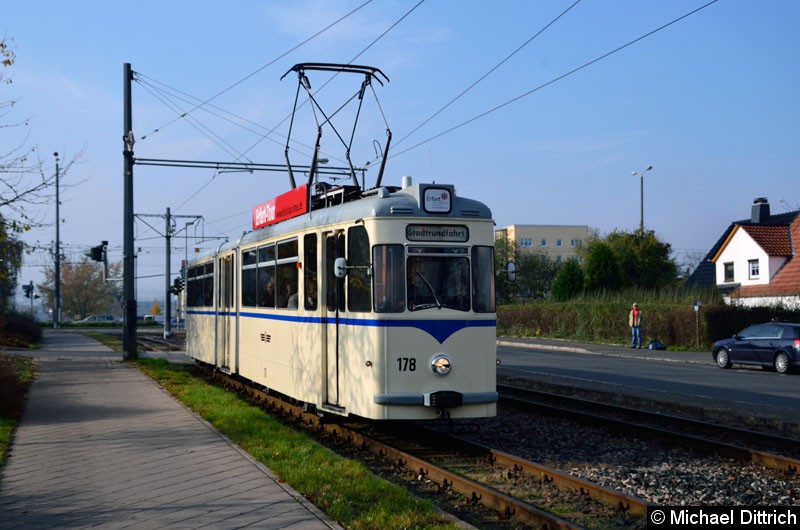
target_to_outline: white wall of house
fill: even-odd
[[[717,285],[722,286],[733,284],[739,284],[743,286],[752,285],[767,284],[788,259],[784,257],[770,257],[744,229],[738,229],[717,259],[715,265]],[[725,267],[726,263],[733,263],[734,275],[731,281],[725,281]],[[751,276],[751,260],[758,260],[758,276]]]

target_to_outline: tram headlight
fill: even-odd
[[[433,372],[437,375],[442,376],[446,375],[450,373],[452,367],[450,359],[445,355],[436,355],[432,361],[431,366]]]

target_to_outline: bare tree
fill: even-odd
[[[0,127],[1,137],[9,143],[0,143],[0,312],[5,308],[16,287],[16,276],[20,266],[23,248],[18,236],[34,227],[44,227],[44,210],[40,207],[53,204],[55,197],[57,175],[54,166],[48,166],[41,158],[37,148],[29,143],[29,119],[13,121],[10,114],[16,105],[16,100],[0,97]],[[12,39],[2,38],[0,42],[0,88],[11,85],[13,80],[8,73],[16,60]],[[63,163],[59,172],[64,178],[71,168],[83,155],[83,151]],[[12,132],[19,133],[18,138],[9,140]]]

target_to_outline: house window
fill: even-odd
[[[562,247],[562,239],[558,238],[556,241],[556,246],[558,247]]]
[[[532,240],[529,238],[522,238],[520,241],[520,246],[523,247],[531,247],[532,245]]]
[[[724,263],[724,282],[734,282],[734,264],[731,262],[727,263]]]
[[[547,246],[547,240],[546,238],[542,238],[541,241],[541,246],[543,247]]]
[[[749,276],[750,279],[757,279],[759,276],[759,259],[748,260]]]
[[[570,243],[572,247],[581,246],[581,240],[579,239],[571,239],[571,241]]]

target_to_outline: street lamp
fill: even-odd
[[[640,172],[634,171],[630,174],[633,176],[639,175],[640,177],[640,232],[644,234],[644,225],[643,202],[643,191],[644,173],[653,169],[653,165],[649,165],[649,166]]]

